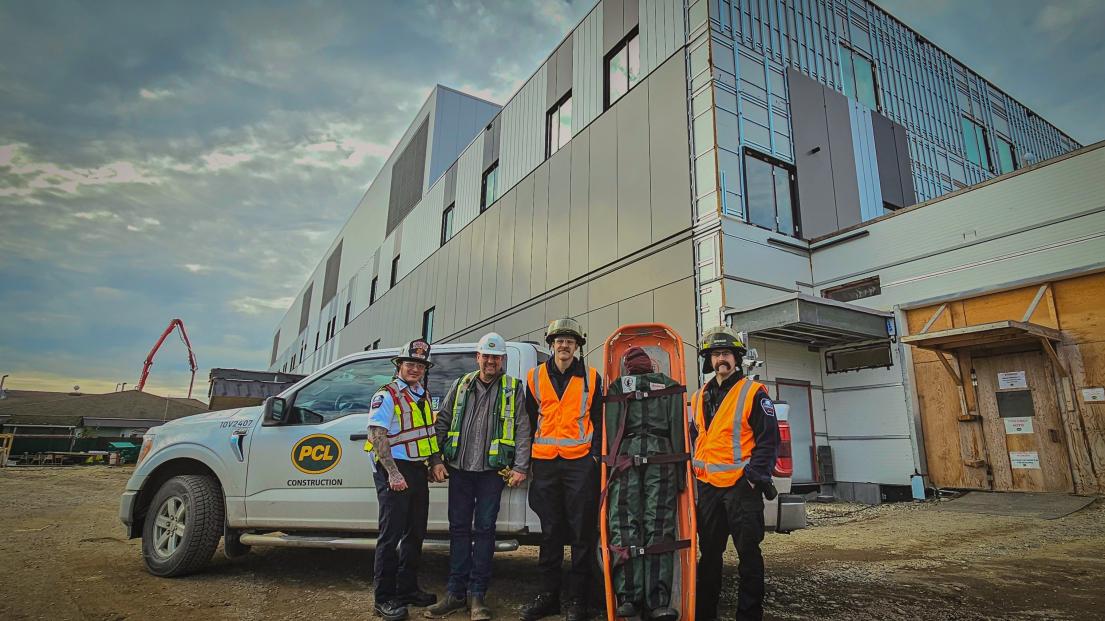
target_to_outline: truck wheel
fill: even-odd
[[[144,559],[149,573],[162,577],[175,577],[194,572],[209,562],[223,533],[224,503],[221,490],[216,480],[209,476],[195,475],[182,475],[171,478],[163,484],[154,497],[144,522],[142,547]]]

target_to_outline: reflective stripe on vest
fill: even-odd
[[[428,393],[420,401],[415,401],[407,389],[401,389],[393,382],[384,386],[392,398],[395,414],[400,423],[400,432],[388,435],[389,443],[393,446],[402,445],[408,458],[415,460],[427,458],[438,450],[433,424],[433,416]]]
[[[538,405],[539,413],[531,457],[538,459],[552,459],[556,457],[575,459],[589,455],[593,434],[593,427],[589,414],[593,399],[592,387],[597,383],[597,371],[587,367],[585,378],[571,377],[562,396],[558,397],[549,377],[548,364],[542,364],[532,370],[528,378],[528,387]]]
[[[514,446],[516,404],[515,397],[519,380],[505,374],[501,376],[499,391],[499,402],[493,414],[499,418],[499,423],[491,440],[488,453],[489,459],[499,455],[501,446]],[[460,379],[454,398],[453,414],[443,450],[445,457],[450,460],[455,457],[459,442],[463,418],[466,410],[468,391],[471,381],[479,375],[478,370],[467,374]]]
[[[693,421],[698,432],[692,460],[692,466],[698,479],[717,487],[730,487],[739,480],[755,446],[755,439],[748,422],[757,394],[764,389],[762,384],[743,377],[724,397],[708,428],[705,423],[703,399],[705,388],[698,390],[692,399]]]

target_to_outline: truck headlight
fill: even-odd
[[[152,450],[156,442],[156,434],[150,433],[146,433],[143,437],[143,442],[136,461],[136,466],[142,463],[143,461]]]

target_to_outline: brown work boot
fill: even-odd
[[[465,609],[467,605],[466,599],[462,596],[458,596],[448,592],[445,597],[440,601],[429,607],[424,612],[424,617],[429,618],[444,618],[456,611]]]
[[[469,597],[470,621],[489,621],[493,618],[490,608],[485,604],[483,595],[473,595]]]

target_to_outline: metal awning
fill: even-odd
[[[796,293],[788,299],[757,307],[726,312],[726,318],[734,328],[760,338],[787,341],[821,348],[852,344],[868,341],[889,339],[888,321],[892,321],[892,314],[829,299]]]
[[[996,322],[956,328],[902,337],[902,342],[924,349],[937,351],[952,352],[961,349],[988,346],[998,346],[1028,344],[1037,344],[1044,340],[1058,342],[1062,339],[1058,330],[1035,324],[1011,320],[1004,320]]]

